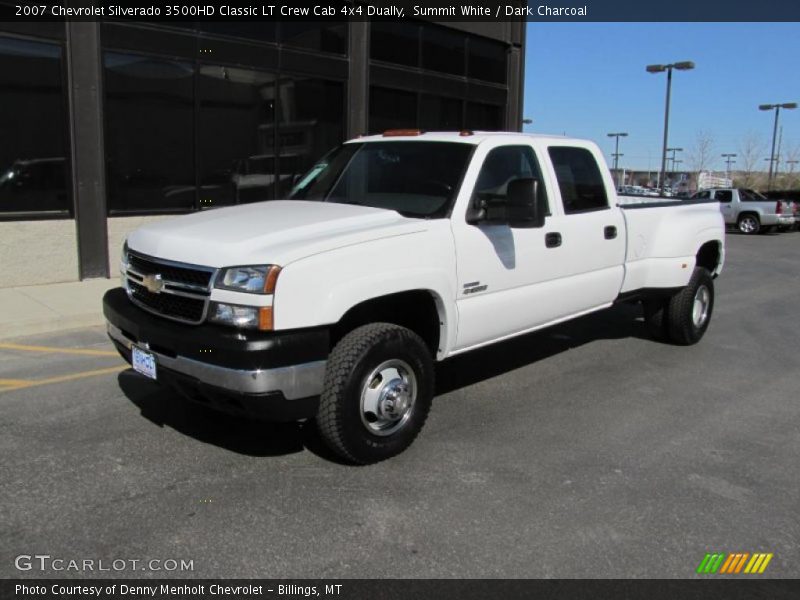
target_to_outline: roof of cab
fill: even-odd
[[[428,132],[400,134],[394,133],[390,135],[381,134],[358,137],[350,140],[346,143],[401,141],[422,141],[455,142],[476,145],[487,139],[495,139],[499,137],[534,139],[569,139],[562,136],[499,131],[466,131]]]

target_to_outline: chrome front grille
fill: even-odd
[[[127,268],[124,274],[128,295],[133,303],[150,312],[172,320],[193,324],[198,324],[204,321],[207,315],[210,296],[216,269],[208,267],[175,262],[140,254],[129,250],[127,254]]]

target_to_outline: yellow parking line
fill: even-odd
[[[56,353],[80,355],[95,356],[118,356],[118,352],[110,351],[70,348],[63,348],[43,346],[24,345],[11,343],[0,343],[0,349],[14,350],[30,352],[37,352]]]
[[[86,371],[60,376],[37,380],[15,380],[19,383],[14,384],[10,387],[4,389],[0,389],[0,393],[10,391],[70,381],[85,378],[118,372],[128,368],[127,364],[108,368]]]
[[[30,380],[8,379],[0,379],[0,386],[15,386],[30,384]]]

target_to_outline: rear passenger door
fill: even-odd
[[[570,279],[570,289],[580,300],[571,304],[580,311],[589,311],[609,304],[617,298],[623,282],[626,245],[626,228],[623,213],[617,205],[611,206],[609,195],[610,177],[604,178],[596,156],[589,148],[560,145],[550,145],[548,151],[564,216],[559,220],[558,227],[561,242],[558,254],[553,254],[550,258],[561,262],[563,275]]]

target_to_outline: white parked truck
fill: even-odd
[[[663,340],[686,345],[699,341],[709,324],[714,304],[714,282],[724,261],[724,225],[716,202],[643,202],[621,209],[601,152],[594,143],[575,139],[507,133],[428,133],[400,130],[349,141],[322,158],[294,187],[288,199],[210,210],[147,225],[129,234],[121,259],[122,287],[108,292],[103,301],[111,339],[137,372],[173,387],[187,397],[222,410],[282,420],[314,418],[321,438],[345,460],[363,464],[385,459],[406,450],[423,427],[434,396],[434,362],[627,301],[642,301],[648,329]]]

